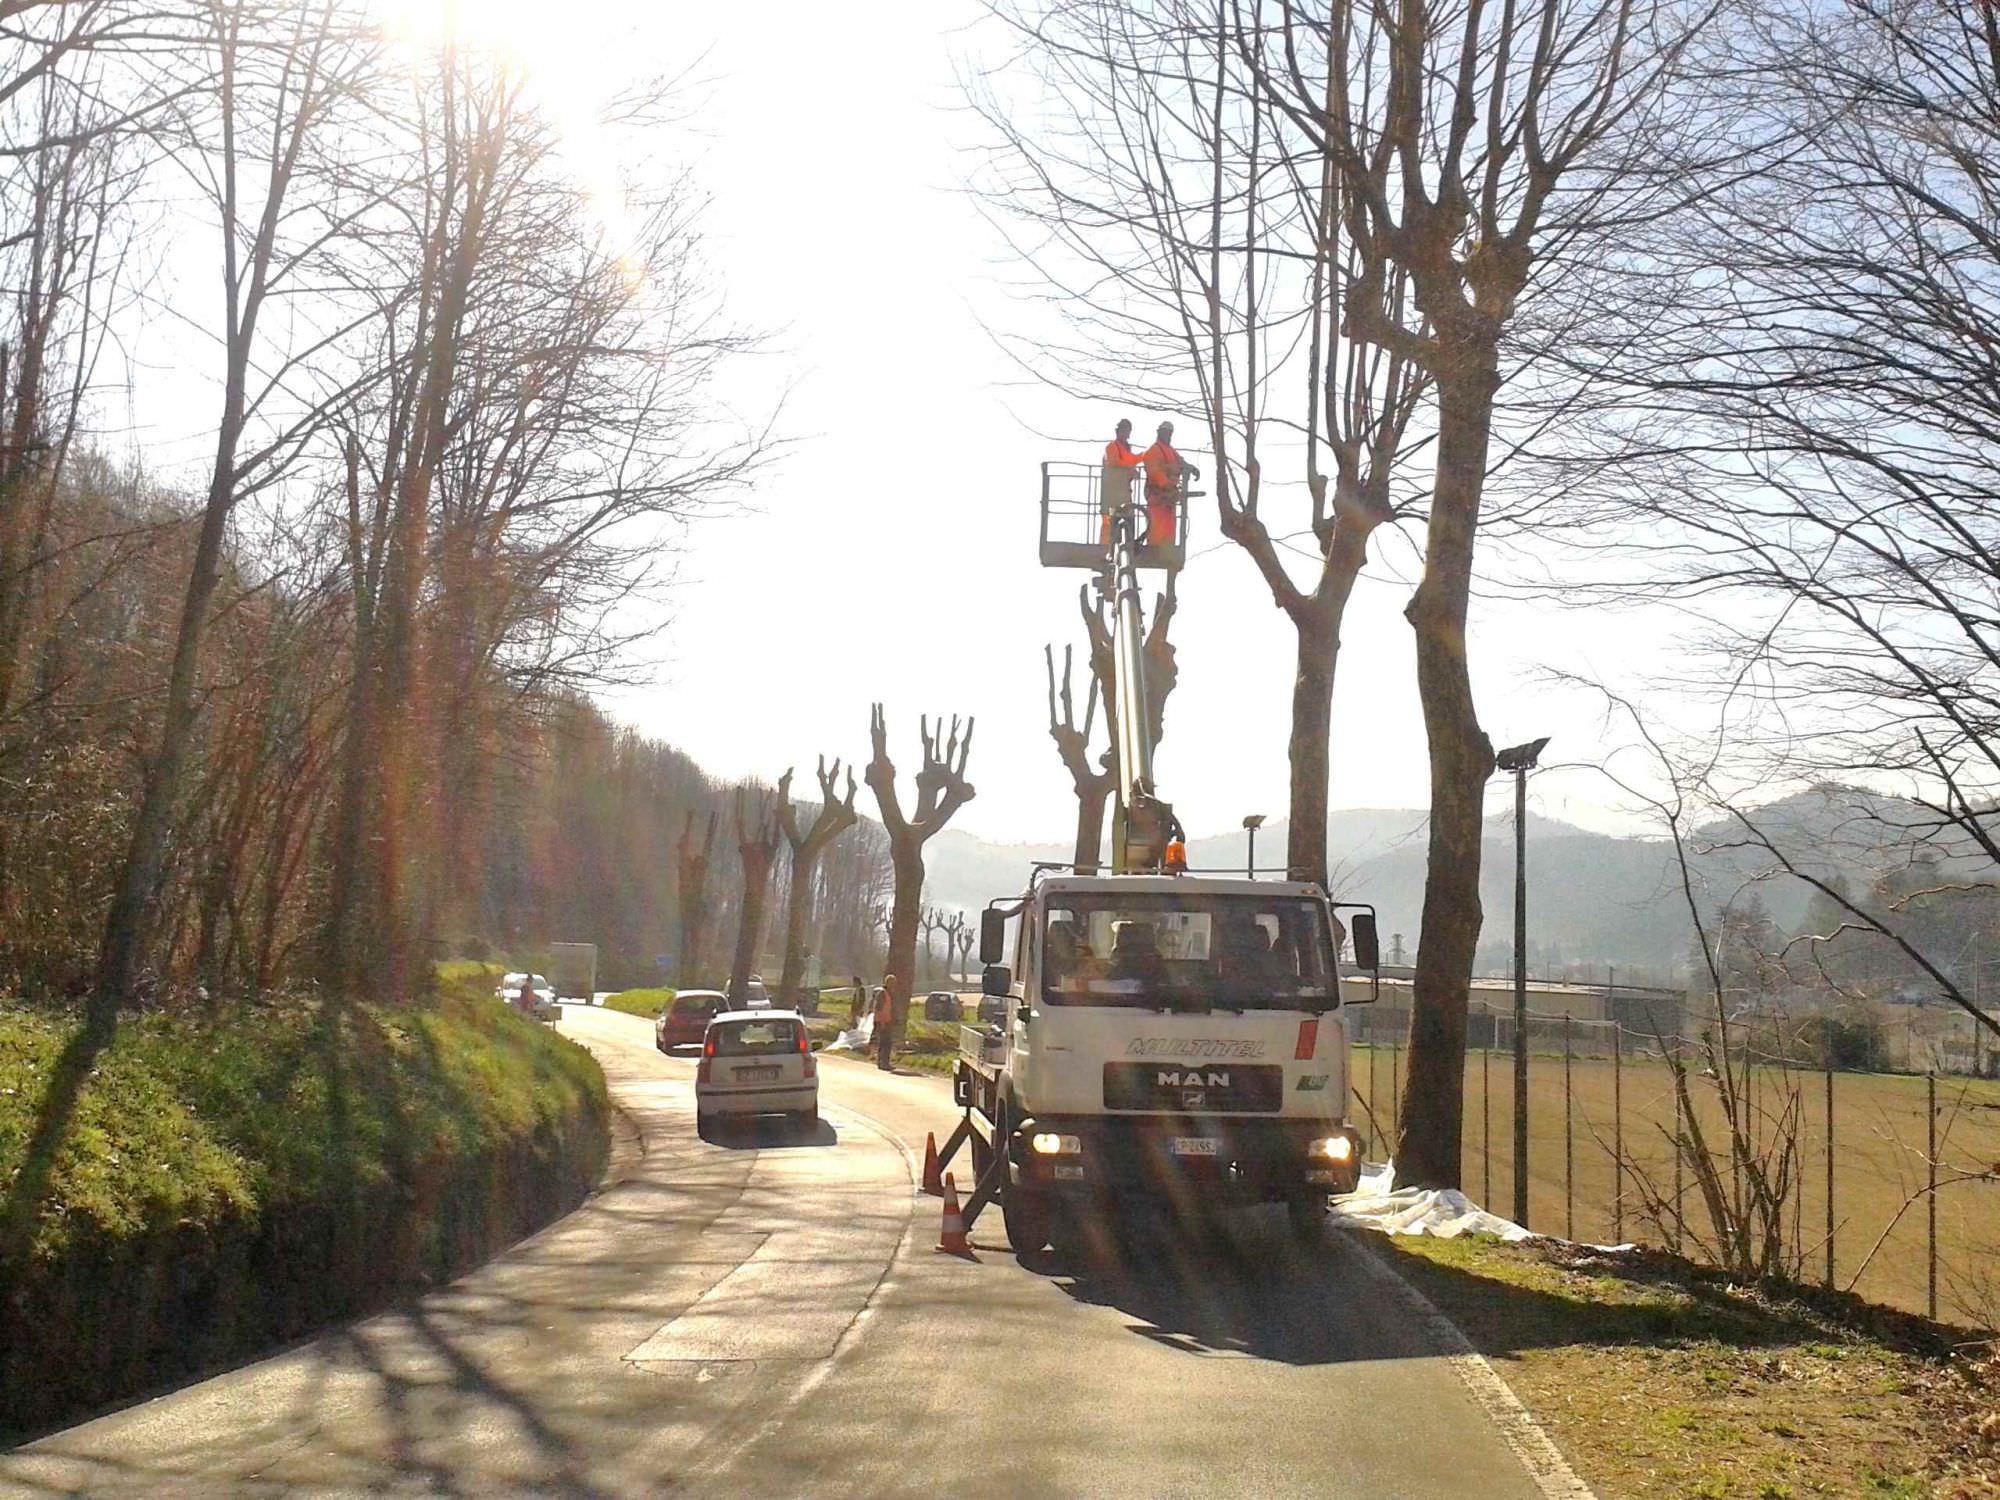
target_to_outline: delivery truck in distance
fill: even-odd
[[[594,998],[597,961],[597,946],[589,943],[555,943],[551,945],[548,975],[556,1000],[577,1000],[587,1004]]]

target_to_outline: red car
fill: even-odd
[[[730,1008],[723,993],[715,990],[687,990],[679,993],[656,1023],[656,1045],[663,1054],[678,1046],[697,1047],[702,1044],[710,1019]]]

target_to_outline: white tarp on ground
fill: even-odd
[[[1357,1191],[1334,1198],[1331,1211],[1336,1221],[1395,1234],[1451,1238],[1468,1233],[1487,1233],[1509,1241],[1533,1238],[1529,1230],[1483,1209],[1457,1190],[1395,1189],[1393,1162],[1364,1168]]]
[[[864,1015],[858,1024],[842,1031],[821,1050],[826,1051],[853,1050],[866,1051],[872,1047],[873,1015],[869,1013]]]

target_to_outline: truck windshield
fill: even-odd
[[[1051,900],[1044,934],[1043,1001],[1053,1005],[1328,1010],[1338,1002],[1330,936],[1323,906],[1304,898],[1246,895],[1123,894],[1066,893]]]

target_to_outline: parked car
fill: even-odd
[[[960,1021],[964,1013],[957,993],[945,991],[933,991],[928,994],[924,1003],[924,1019],[935,1021]]]
[[[732,993],[730,997],[739,1009],[749,1009],[769,1006],[772,1002],[767,989],[760,975],[752,974],[746,980],[740,995]]]
[[[715,1017],[707,1027],[695,1083],[698,1131],[705,1136],[718,1119],[781,1113],[808,1127],[817,1122],[817,1071],[804,1021],[796,1012],[763,1008],[752,1011],[727,1011]]]
[[[495,997],[516,1007],[535,1020],[554,1020],[560,1018],[560,1009],[548,980],[543,975],[526,972],[506,973],[495,990]],[[525,989],[527,998],[522,997]]]
[[[656,1045],[660,1051],[667,1052],[678,1046],[701,1046],[710,1021],[729,1008],[724,994],[716,990],[686,990],[678,993],[656,1022]]]

